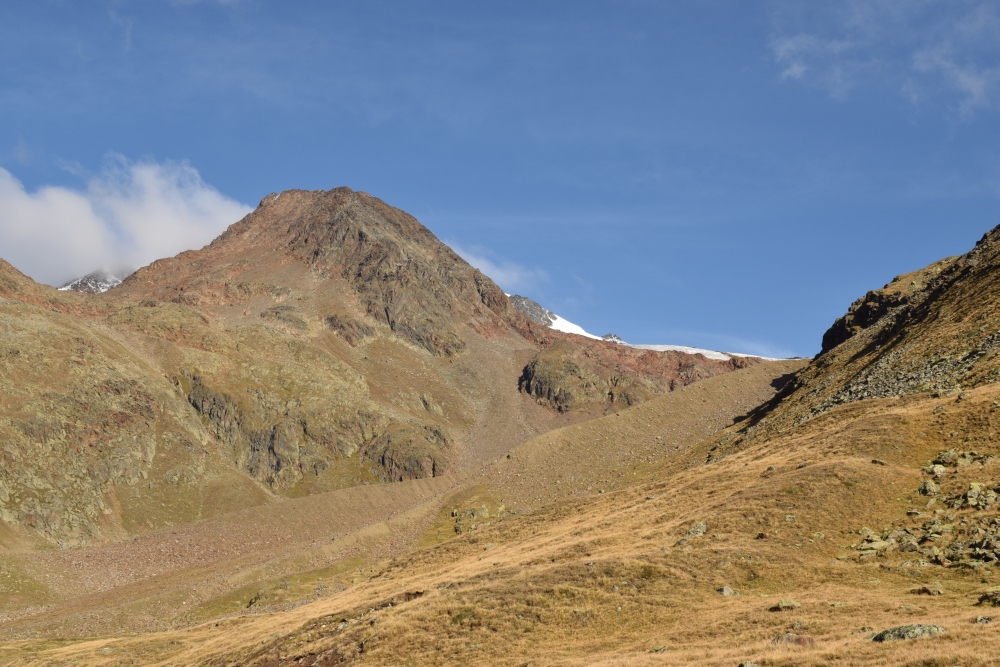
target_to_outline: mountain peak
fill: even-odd
[[[465,325],[484,332],[506,329],[505,321],[515,314],[503,292],[487,277],[467,263],[411,215],[368,194],[344,186],[324,191],[289,190],[264,196],[258,208],[233,225],[207,247],[150,264],[125,282],[122,288],[142,298],[152,297],[194,306],[230,302],[233,289],[252,280],[263,285],[282,281],[282,287],[304,292],[315,289],[304,285],[311,280],[346,282],[358,313],[389,326],[393,332],[436,355],[454,356],[466,348],[458,329]],[[308,269],[309,278],[290,270],[292,265]]]
[[[95,294],[105,292],[115,287],[121,283],[123,279],[104,269],[99,269],[66,284],[58,289],[62,291],[71,291]]]

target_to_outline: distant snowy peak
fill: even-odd
[[[508,295],[516,309],[534,322],[562,332],[569,333],[639,349],[663,352],[672,351],[690,354],[700,354],[709,359],[726,361],[734,357],[755,357],[759,355],[753,355],[729,352],[722,352],[678,345],[631,345],[612,333],[601,336],[592,335],[579,326],[546,309],[536,302],[526,297],[518,295]]]
[[[105,292],[111,289],[121,283],[122,279],[105,270],[98,270],[84,276],[65,285],[59,289],[62,291],[73,291],[94,294]]]

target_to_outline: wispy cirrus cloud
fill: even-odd
[[[960,97],[958,109],[961,116],[966,119],[979,109],[988,109],[996,104],[1000,95],[1000,66],[987,66],[966,60],[949,45],[942,44],[915,53],[913,57],[913,67],[919,73],[937,77]]]
[[[548,280],[547,274],[541,269],[532,269],[499,257],[488,249],[481,246],[465,247],[453,242],[446,242],[454,251],[471,265],[481,271],[495,282],[508,293],[519,290],[536,287],[541,283]]]
[[[965,120],[977,112],[1000,107],[1000,10],[995,3],[978,0],[840,0],[811,7],[811,11],[803,12],[799,3],[778,3],[775,15],[775,27],[769,46],[773,60],[780,69],[780,77],[824,90],[834,99],[843,100],[861,90],[876,88],[895,90],[915,104],[943,103]]]
[[[847,60],[839,60],[843,54],[848,53],[854,45],[848,40],[825,39],[809,34],[798,34],[791,36],[775,38],[771,45],[776,61],[784,68],[781,74],[782,79],[804,80],[807,76],[829,92],[833,98],[843,99],[854,84],[858,64]],[[815,64],[818,60],[822,62],[837,61],[817,72]]]
[[[0,168],[0,256],[37,281],[58,286],[99,268],[117,271],[139,267],[159,258],[204,245],[250,211],[250,207],[225,196],[203,181],[198,171],[186,162],[130,161],[119,155],[110,155],[100,173],[88,175],[84,189],[47,185],[30,192],[10,171]]]

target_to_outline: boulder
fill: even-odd
[[[686,533],[685,537],[698,537],[702,536],[706,533],[707,529],[707,523],[703,521],[697,524],[693,527]]]
[[[771,611],[784,611],[796,609],[802,606],[800,603],[794,600],[788,599],[781,599],[775,606],[771,607]]]
[[[928,496],[932,496],[937,495],[940,489],[939,485],[932,481],[926,480],[919,487],[918,491],[921,495]]]
[[[884,551],[892,546],[892,542],[881,540],[876,540],[874,541],[865,543],[860,546],[858,550],[875,551]]]
[[[783,645],[810,646],[815,644],[815,640],[811,636],[803,635],[798,635],[794,633],[785,633],[772,640],[771,644],[776,645]]]
[[[977,606],[1000,607],[1000,591],[991,591],[983,594],[978,598]]]
[[[985,484],[972,482],[969,486],[964,498],[967,505],[974,508],[983,509],[996,502],[997,496],[995,492],[991,489],[987,488]]]
[[[914,624],[894,627],[880,632],[873,637],[873,641],[878,642],[883,642],[899,640],[906,640],[936,636],[944,633],[945,629],[941,626],[933,624]]]

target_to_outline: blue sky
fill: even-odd
[[[856,297],[904,272],[967,249],[1000,219],[1000,3],[926,0],[807,3],[772,1],[379,2],[40,1],[0,7],[0,255],[40,281],[58,283],[92,265],[135,264],[205,243],[271,191],[352,186],[406,210],[496,278],[506,290],[528,295],[595,334],[614,332],[630,342],[690,345],[776,355],[812,355],[824,331]]]

